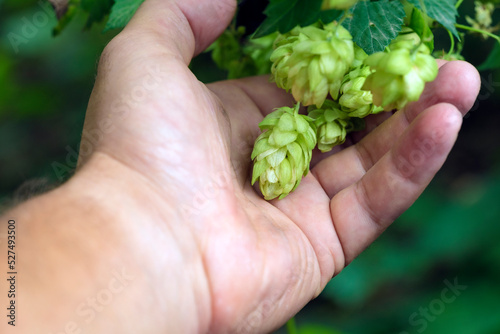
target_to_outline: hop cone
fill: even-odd
[[[266,116],[259,126],[264,132],[257,138],[251,158],[254,162],[252,185],[258,180],[261,191],[267,201],[278,197],[281,199],[285,197],[299,185],[303,176],[307,175],[312,155],[312,151],[316,145],[316,134],[314,125],[309,117],[298,114],[299,104],[295,108],[283,107]]]
[[[491,3],[492,2],[483,3],[480,1],[475,1],[475,20],[466,15],[466,21],[475,29],[480,30],[484,30],[488,32],[492,32],[498,29],[498,27],[493,27],[491,26],[493,22],[492,16],[495,9],[495,4]],[[489,37],[483,33],[483,36],[485,39]]]
[[[357,1],[358,0],[324,0],[322,4],[322,10],[337,9],[347,9],[353,6]]]
[[[365,60],[368,56],[364,50],[356,44],[354,42],[354,58],[353,62],[351,66],[351,70],[362,66],[363,65]]]
[[[253,60],[255,64],[256,70],[253,74],[254,75],[269,74],[271,65],[270,56],[274,50],[273,45],[278,34],[277,32],[260,38],[249,40],[243,49],[243,53],[249,56]]]
[[[305,27],[296,27],[290,32],[277,38],[275,45],[276,49],[271,56],[273,79],[279,87],[291,91],[296,101],[300,102],[305,105],[315,105],[320,108],[329,94],[337,100],[342,80],[353,62],[354,58],[354,49],[352,37],[348,31],[335,22],[326,25],[318,24]]]
[[[339,104],[331,100],[326,100],[321,108],[309,107],[309,117],[313,118],[317,129],[318,147],[321,152],[329,152],[336,146],[344,143],[346,139],[346,135],[354,128],[354,125],[347,113],[341,110]]]
[[[356,117],[363,118],[373,113],[381,112],[384,108],[376,107],[373,103],[373,96],[370,90],[363,90],[363,87],[367,78],[371,73],[372,71],[369,66],[361,66],[352,70],[345,76],[340,90],[341,94],[339,101],[342,110],[347,113],[349,117]]]
[[[412,33],[399,36],[389,47],[385,52],[376,53],[368,57],[365,62],[374,72],[367,77],[363,89],[372,91],[373,97],[373,101],[375,105],[382,106],[385,110],[400,109],[404,107],[410,101],[414,101],[418,100],[425,87],[425,83],[432,81],[436,78],[438,71],[438,67],[434,58],[430,55],[430,51],[424,44],[420,44],[420,40],[416,34]]]

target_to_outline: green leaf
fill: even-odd
[[[145,0],[115,0],[115,3],[112,8],[110,16],[105,28],[105,31],[112,29],[119,28],[123,28],[131,19],[139,7]]]
[[[322,0],[271,0],[264,13],[268,16],[254,34],[254,38],[262,37],[277,31],[281,33],[285,33],[291,30],[297,25],[306,26],[316,22],[320,17]]]
[[[81,0],[81,8],[89,13],[89,17],[86,24],[86,28],[90,28],[93,23],[97,23],[102,21],[110,12],[113,5],[114,0]]]
[[[369,55],[378,52],[383,51],[390,43],[393,39],[397,37],[402,28],[403,21],[406,14],[403,6],[400,1],[395,1],[384,0],[376,2],[360,1],[351,9],[352,16],[344,21],[343,26],[350,31],[354,41]]]
[[[491,70],[500,68],[500,44],[495,42],[495,46],[492,51],[489,55],[487,59],[479,66],[478,65],[478,70],[482,71],[487,70]]]
[[[459,39],[460,39],[459,35],[455,27],[456,22],[456,18],[458,14],[457,10],[455,6],[457,0],[407,0],[411,3],[416,7],[421,10],[430,17],[438,22],[455,35]]]
[[[326,24],[330,23],[335,20],[338,20],[340,16],[344,13],[344,11],[333,9],[329,10],[321,11],[319,19],[324,23]]]
[[[410,26],[419,36],[423,42],[429,49],[432,53],[434,49],[434,35],[427,22],[426,18],[422,12],[418,9],[414,8],[411,18]]]
[[[71,4],[71,1],[64,15],[59,18],[58,24],[53,30],[54,37],[58,35],[64,30],[77,14],[79,10],[79,9],[78,5]]]

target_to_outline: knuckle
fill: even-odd
[[[130,50],[134,50],[133,44],[136,39],[129,32],[123,31],[116,36],[106,45],[101,54],[98,66],[99,72],[104,72],[109,70],[114,63],[118,63],[119,60],[123,60],[123,57],[127,55]]]

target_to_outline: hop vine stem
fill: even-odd
[[[294,115],[298,115],[299,113],[300,108],[301,104],[302,103],[298,102],[295,107],[294,110]]]
[[[495,39],[496,41],[500,43],[500,36],[498,36],[494,34],[484,30],[480,29],[478,29],[464,25],[460,24],[455,24],[455,27],[461,29],[478,33],[484,34],[490,37]]]
[[[455,39],[452,33],[450,32],[452,31],[447,30],[450,37],[451,44],[450,49],[448,53],[448,55],[452,54],[455,49]]]
[[[424,44],[423,41],[421,41],[410,50],[410,54],[413,56],[416,55],[420,47]]]
[[[339,27],[343,22],[352,15],[349,10],[345,10],[342,15],[339,21],[338,22]]]
[[[464,0],[458,0],[455,6],[457,9],[460,7]]]

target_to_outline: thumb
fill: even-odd
[[[140,7],[124,32],[136,32],[153,33],[156,37],[156,42],[168,47],[170,52],[181,55],[185,62],[189,63],[193,56],[201,52],[215,40],[229,24],[236,8],[236,0],[146,0]]]
[[[184,135],[177,130],[192,131],[196,124],[199,128],[199,133],[207,130],[207,124],[218,125],[206,119],[212,114],[203,111],[208,109],[215,110],[210,104],[212,100],[204,98],[207,91],[190,71],[188,66],[193,56],[206,48],[226,27],[232,18],[236,5],[236,0],[145,0],[127,27],[108,44],[102,53],[97,72],[97,77],[89,104],[84,127],[84,136],[93,137],[91,148],[84,150],[83,145],[92,139],[83,138],[80,159],[80,167],[87,161],[94,151],[107,152],[126,163],[149,171],[153,166],[149,162],[140,167],[135,160],[139,151],[140,156],[155,155],[159,152],[151,151]],[[170,163],[158,158],[153,158],[157,165]],[[167,126],[170,130],[175,125],[176,131],[166,131]],[[201,149],[197,143],[196,148]]]

